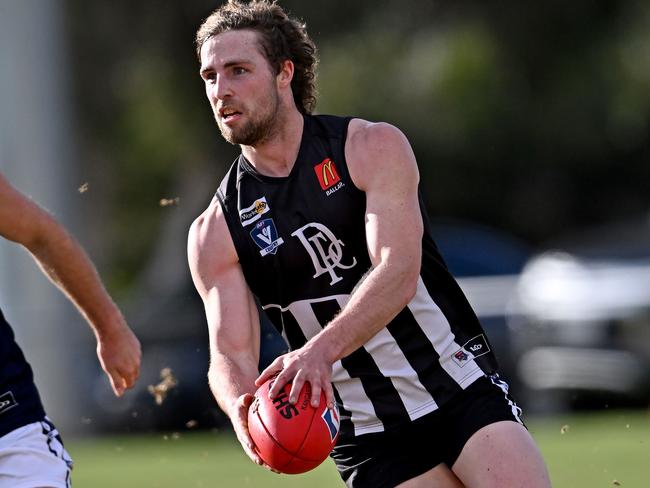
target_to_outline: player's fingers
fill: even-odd
[[[278,471],[275,469],[266,464],[263,464],[264,467],[270,471],[271,471],[277,474],[283,474],[279,471]]]
[[[268,378],[274,378],[270,384],[268,397],[271,399],[276,398],[288,383],[289,383],[294,379],[295,371],[290,367],[285,369],[281,369]]]
[[[124,379],[116,371],[110,370],[112,371],[107,371],[109,378],[110,383],[115,395],[118,397],[122,396],[126,388]]]
[[[289,402],[295,405],[298,401],[300,394],[305,383],[304,377],[300,373],[294,377],[293,380],[289,396]]]
[[[329,409],[333,409],[336,402],[333,390],[333,388],[330,382],[328,382],[330,381],[326,382],[323,389],[324,389],[327,405]]]
[[[239,400],[240,406],[238,410],[235,428],[236,434],[239,441],[248,457],[254,462],[259,465],[263,465],[263,461],[257,453],[256,448],[248,430],[248,410],[251,404],[254,399],[253,395],[247,394],[243,394]]]
[[[255,381],[255,385],[258,387],[262,385],[265,381],[273,376],[282,370],[282,362],[280,358],[277,358],[263,370]]]
[[[254,462],[259,465],[263,465],[264,463],[257,453],[254,446],[251,442],[245,442],[241,444],[243,445],[244,450],[250,459]]]
[[[257,464],[260,465],[262,464],[262,460],[259,457],[255,452],[254,447],[253,447],[249,444],[242,442],[242,446],[248,457]]]
[[[268,397],[271,399],[276,398],[280,393],[286,384],[291,381],[291,377],[286,370],[282,370],[275,378],[269,390]]]
[[[123,376],[125,389],[130,389],[134,387],[139,376],[140,375],[136,373],[132,373]]]
[[[134,384],[140,376],[140,365],[141,367],[140,359],[136,360],[138,361],[132,363],[126,369],[125,376],[128,380],[130,384]]]
[[[113,378],[117,384],[122,386],[124,390],[133,388],[135,386],[136,382],[140,375],[140,369],[138,364],[131,364],[124,366],[120,367],[116,367],[110,370],[109,376]]]
[[[238,432],[237,436],[239,441],[248,457],[254,462],[259,465],[263,465],[263,461],[256,452],[254,444],[251,439],[249,435]]]
[[[316,408],[319,406],[320,402],[320,398],[322,389],[320,383],[313,383],[312,381],[311,386],[311,403],[312,407]]]
[[[133,384],[135,384],[138,379],[139,379],[141,371],[141,363],[139,359],[138,361],[133,367],[130,375],[132,383]]]
[[[247,412],[248,409],[255,399],[254,395],[250,393],[244,393],[242,396],[242,404],[245,408]]]

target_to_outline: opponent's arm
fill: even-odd
[[[141,354],[139,342],[125,321],[120,311],[105,289],[94,266],[82,248],[66,230],[47,212],[14,188],[0,174],[0,235],[25,247],[32,255],[48,277],[76,306],[95,334],[97,341],[97,353],[100,364],[108,376],[115,394],[120,397],[126,389],[133,387],[139,375]]]
[[[264,464],[255,452],[253,443],[248,432],[247,414],[256,388],[254,382],[258,374],[260,337],[259,316],[252,294],[245,281],[232,240],[219,203],[216,197],[207,209],[195,220],[190,229],[188,241],[188,260],[194,284],[203,300],[209,329],[210,363],[208,375],[211,390],[218,404],[231,420],[236,434],[246,453],[256,464]]]
[[[281,371],[269,395],[276,395],[282,386],[293,379],[293,384],[290,399],[296,399],[303,384],[308,381],[312,387],[312,402],[316,406],[323,388],[330,404],[334,403],[331,381],[331,365],[360,347],[391,321],[409,302],[415,294],[421,263],[421,245],[423,226],[417,191],[419,176],[414,155],[406,138],[399,130],[387,124],[373,124],[359,119],[351,121],[346,148],[346,159],[354,182],[366,195],[366,229],[368,250],[373,267],[352,294],[350,300],[338,315],[320,332],[299,349],[277,358],[257,379],[257,385],[276,372]]]

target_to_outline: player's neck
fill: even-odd
[[[258,172],[267,176],[281,177],[288,176],[294,166],[301,144],[304,121],[302,114],[295,108],[291,110],[287,110],[277,122],[273,135],[261,142],[253,146],[241,146],[242,153]]]

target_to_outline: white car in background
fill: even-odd
[[[623,239],[623,233],[612,232],[598,241],[601,246],[576,246],[574,251],[548,251],[533,257],[524,268],[509,304],[509,324],[517,378],[526,407],[541,411],[575,407],[605,408],[622,405],[647,405],[650,401],[650,248],[642,237],[647,230],[642,227],[636,237],[637,245],[631,246],[629,242],[613,244],[617,237]]]

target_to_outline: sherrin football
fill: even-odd
[[[327,408],[325,394],[321,392],[320,405],[316,408],[311,406],[311,387],[307,382],[299,395],[298,402],[294,405],[289,402],[291,383],[287,384],[275,398],[269,399],[268,393],[273,383],[273,377],[258,388],[248,413],[248,428],[258,454],[267,465],[279,472],[287,474],[304,473],[320,465],[329,455],[336,443],[339,431],[339,415],[336,406],[331,410]]]

